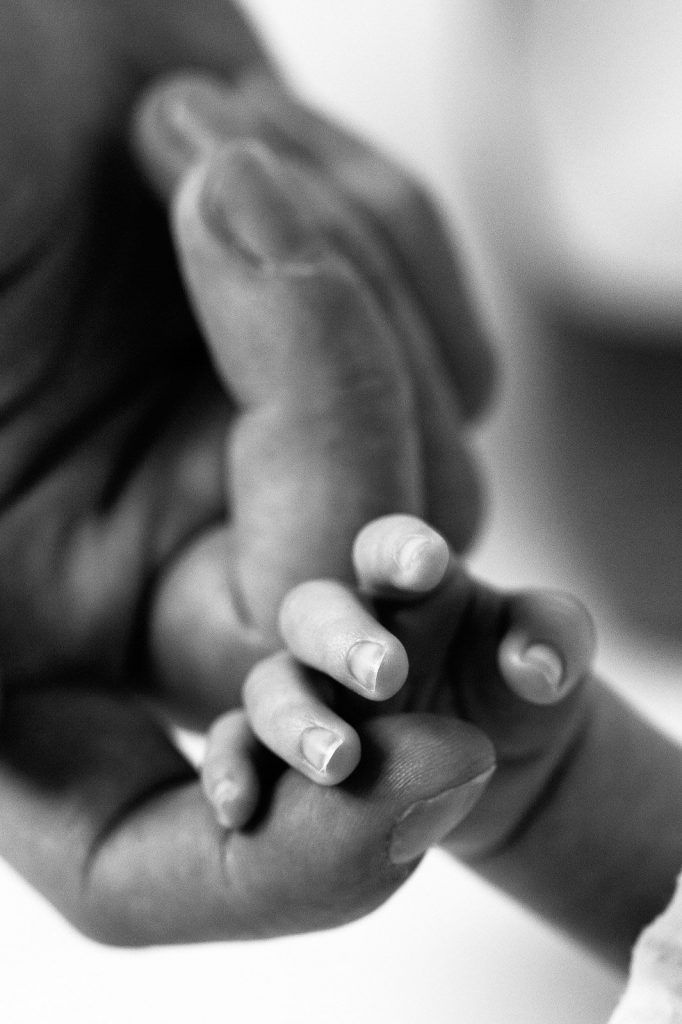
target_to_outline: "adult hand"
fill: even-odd
[[[264,63],[252,36],[230,6],[218,1],[195,4],[31,4],[13,0],[0,13],[3,124],[9,128],[0,163],[0,228],[4,242],[0,299],[1,511],[0,656],[7,692],[2,724],[0,786],[3,854],[85,931],[113,941],[164,941],[285,932],[349,919],[376,904],[405,876],[386,859],[387,836],[409,805],[468,779],[472,763],[490,756],[484,740],[465,726],[413,718],[373,725],[378,753],[353,791],[325,798],[284,775],[258,832],[224,841],[208,821],[193,773],[130,693],[130,685],[202,708],[233,703],[245,666],[271,644],[271,610],[249,597],[242,567],[279,519],[281,504],[253,521],[238,512],[254,470],[263,485],[273,467],[281,472],[279,495],[300,499],[300,453],[289,477],[289,451],[252,452],[232,497],[238,529],[231,530],[222,464],[235,401],[250,411],[269,405],[250,396],[226,343],[226,310],[215,297],[228,280],[235,298],[247,275],[263,304],[236,310],[246,340],[282,340],[272,327],[283,292],[306,323],[299,338],[295,315],[285,327],[284,368],[303,369],[301,337],[310,344],[310,372],[330,400],[338,381],[327,377],[352,339],[362,338],[375,368],[386,352],[393,323],[351,257],[337,280],[340,245],[325,266],[342,297],[342,332],[329,316],[329,289],[319,307],[290,283],[267,279],[226,253],[199,201],[219,170],[238,178],[239,161],[213,162],[183,187],[175,224],[183,270],[206,330],[210,356],[186,304],[163,214],[127,155],[125,140],[132,95],[149,76],[172,67],[197,63],[229,77]],[[363,432],[358,427],[352,507],[343,524],[349,535],[369,516],[419,501],[420,459],[388,459],[384,476],[377,476],[381,452],[362,455]],[[279,532],[270,550],[288,552],[281,591],[293,583],[292,572],[324,572],[327,536],[334,552],[336,521],[317,517],[321,510],[338,511],[339,486],[324,488],[336,448],[332,431],[305,483],[325,492],[308,521],[318,529],[311,565]],[[406,377],[395,352],[380,369],[383,394],[402,394]],[[393,456],[416,426],[408,405],[399,402]],[[218,611],[206,628],[193,597],[210,594]],[[262,209],[248,189],[235,192],[241,210]],[[471,533],[473,501],[461,521],[460,544]],[[247,377],[256,367],[243,348]],[[296,885],[291,876],[292,861],[301,867]],[[33,73],[32,90],[25,89],[27,66]],[[303,832],[314,820],[317,839]],[[439,835],[425,827],[426,845]],[[152,658],[146,657],[150,618]],[[175,652],[186,659],[177,673]]]
[[[95,939],[113,944],[136,945],[269,937],[325,928],[358,918],[383,902],[410,874],[422,852],[445,836],[467,809],[469,783],[492,765],[492,750],[482,735],[465,723],[423,714],[381,718],[362,729],[364,762],[347,785],[331,790],[315,786],[291,769],[278,779],[256,823],[245,832],[226,832],[218,828],[193,772],[158,727],[132,702],[88,689],[8,690],[0,729],[0,846],[3,855],[77,927]]]
[[[86,673],[117,685],[126,674],[153,607],[155,665],[163,682],[182,688],[189,670],[210,692],[219,676],[222,708],[228,673],[239,682],[244,669],[273,639],[274,612],[282,595],[300,579],[327,572],[348,577],[350,541],[363,522],[387,510],[422,511],[460,548],[470,539],[480,506],[455,397],[468,412],[478,408],[489,385],[489,357],[468,317],[459,273],[429,208],[406,178],[358,144],[316,120],[270,83],[254,40],[229,4],[207,0],[189,12],[178,4],[54,4],[40,8],[15,0],[2,11],[3,123],[10,129],[2,157],[0,219],[4,248],[1,305],[2,408],[0,658],[6,679],[34,679]],[[196,284],[211,259],[192,236],[191,216],[179,216],[179,244],[186,277],[208,334],[213,366],[190,314],[161,211],[127,156],[125,140],[131,97],[144,78],[167,67],[195,63],[235,76],[257,66],[258,74],[234,93],[191,79],[151,93],[137,144],[162,187],[177,179],[178,133],[165,145],[163,111],[185,112],[184,126],[208,123],[210,106],[247,124],[246,137],[272,136],[281,124],[282,148],[306,153],[293,170],[294,206],[314,203],[317,243],[328,241],[334,263],[316,310],[318,329],[300,343],[292,372],[300,372],[312,354],[313,366],[297,392],[275,396],[277,380],[256,396],[244,374],[261,374],[288,318],[274,311],[268,326],[239,298],[246,281],[234,264],[214,285],[224,289],[226,273],[233,275],[229,300],[219,310],[207,284],[199,298]],[[313,434],[311,404],[321,374],[339,394],[333,421],[358,382],[368,390],[361,416],[359,394],[335,436],[333,422],[318,445],[314,471],[306,461],[311,452],[285,453],[282,434],[274,451],[254,450],[240,467],[233,461],[248,445],[229,445],[231,479],[224,480],[225,440],[236,402],[264,416],[275,401],[307,400],[307,419],[288,431],[286,442]],[[355,322],[345,321],[344,346],[353,332],[365,341],[364,365],[331,337],[347,311],[348,277],[363,295]],[[247,168],[231,168],[222,185],[234,194],[233,211],[250,204]],[[261,197],[255,235],[277,204],[277,189]],[[398,363],[411,368],[418,414],[405,407],[410,382]],[[227,503],[236,529],[210,537],[206,529],[225,522]],[[355,476],[336,456],[351,440]],[[311,333],[290,309],[287,330]],[[304,285],[289,283],[289,303],[299,301]],[[444,353],[450,353],[453,388],[448,388]],[[34,69],[33,89],[23,87],[28,65]],[[254,339],[269,334],[257,354]],[[271,302],[284,300],[273,285]]]
[[[186,305],[162,213],[152,201],[126,151],[132,97],[151,74],[196,61],[230,77],[264,60],[251,34],[231,4],[210,0],[188,6],[180,3],[83,2],[10,0],[0,11],[0,239],[0,565],[0,665],[8,682],[85,674],[120,683],[138,624],[145,592],[156,570],[188,536],[224,513],[220,462],[227,412],[224,392],[208,369],[206,355]]]
[[[160,582],[153,621],[153,648],[162,664],[166,689],[186,693],[186,679],[214,712],[224,707],[226,682],[242,643],[234,622],[242,616],[276,640],[276,608],[289,587],[316,574],[351,579],[350,548],[357,527],[377,512],[426,510],[458,551],[469,543],[480,514],[480,490],[469,451],[466,420],[481,409],[491,385],[490,353],[474,326],[463,292],[462,276],[432,205],[399,168],[298,103],[275,80],[257,73],[233,87],[193,73],[154,85],[137,111],[136,150],[160,196],[173,202],[175,234],[197,315],[212,346],[217,368],[241,414],[228,442],[232,570],[229,593],[225,584],[224,538],[191,545]],[[241,665],[254,656],[247,642]],[[210,667],[205,663],[208,650],[217,652]]]

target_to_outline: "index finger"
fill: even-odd
[[[305,106],[271,76],[255,74],[240,84],[238,90],[211,76],[192,74],[171,79],[152,90],[138,112],[136,136],[138,154],[158,186],[167,191],[185,168],[222,139],[260,138],[276,153],[290,156],[324,171],[361,213],[372,232],[382,239],[392,256],[403,286],[413,294],[431,330],[463,413],[470,417],[480,414],[489,401],[494,386],[495,360],[475,304],[472,284],[460,243],[449,236],[445,217],[423,187],[393,161],[353,134]],[[177,132],[171,146],[165,136],[173,124]],[[165,115],[159,118],[157,105],[165,104]]]
[[[418,440],[409,379],[395,345],[391,326],[372,291],[349,259],[318,228],[298,182],[265,147],[252,145],[219,149],[185,179],[176,199],[174,222],[182,269],[217,372],[241,411],[227,438],[229,501],[239,542],[237,574],[245,615],[271,637],[276,637],[276,612],[283,594],[307,577],[329,575],[351,579],[350,550],[354,534],[366,520],[393,509],[418,509],[421,499]]]

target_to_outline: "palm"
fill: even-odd
[[[144,589],[155,569],[197,524],[217,516],[221,504],[218,438],[228,412],[218,393],[181,292],[163,215],[126,154],[125,132],[132,92],[155,69],[142,53],[121,54],[115,31],[138,17],[140,28],[153,29],[154,4],[94,4],[47,3],[38,15],[28,3],[5,4],[1,18],[3,123],[0,220],[5,241],[0,296],[0,443],[3,454],[0,464],[2,592],[0,596],[0,639],[4,668],[19,675],[85,669],[115,674],[129,650]],[[208,3],[192,6],[197,28],[193,55],[191,32],[182,40],[186,55],[211,61],[211,51],[200,54],[204,39],[222,28],[234,46],[236,19],[229,7]],[[173,11],[164,12],[166,53],[155,65],[183,60],[172,39]],[[27,65],[35,78],[29,91],[24,78]],[[250,39],[244,32],[242,51],[252,54]],[[12,67],[18,53],[22,67]]]

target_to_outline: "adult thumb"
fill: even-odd
[[[268,809],[254,829],[230,834],[225,842],[224,859],[232,921],[242,920],[245,936],[266,937],[331,927],[361,917],[385,901],[406,879],[428,848],[443,839],[464,819],[483,793],[494,770],[494,752],[487,738],[470,724],[451,718],[422,714],[379,717],[366,722],[361,729],[363,760],[346,784],[332,788],[316,787],[292,770],[281,777]]]

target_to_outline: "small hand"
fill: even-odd
[[[244,688],[245,714],[234,713],[216,722],[211,732],[203,773],[204,787],[221,823],[236,827],[247,821],[258,800],[258,741],[320,786],[335,786],[351,775],[361,761],[361,742],[354,725],[368,716],[403,711],[436,713],[469,721],[488,735],[496,751],[498,767],[487,797],[468,826],[452,838],[471,854],[501,841],[535,800],[575,736],[583,718],[582,684],[589,669],[594,647],[593,625],[581,605],[568,595],[548,590],[501,594],[473,580],[437,533],[412,516],[390,516],[371,523],[360,532],[352,551],[359,593],[331,580],[310,581],[297,587],[283,600],[279,627],[288,650],[261,662],[251,673]],[[489,780],[489,770],[475,783],[471,779],[462,819]]]

